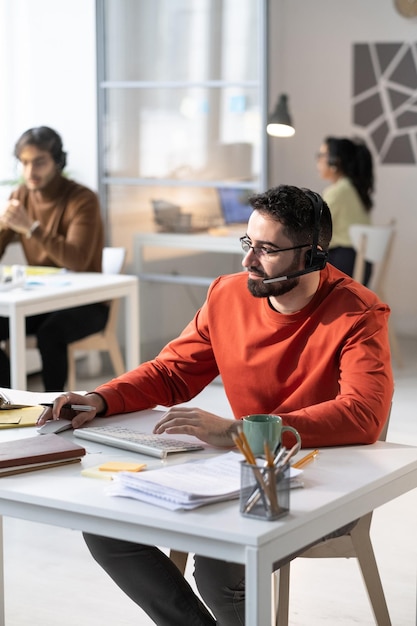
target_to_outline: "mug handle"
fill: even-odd
[[[290,426],[282,426],[281,433],[288,431],[292,432],[296,439],[300,447],[301,445],[301,437],[298,431],[294,428]]]

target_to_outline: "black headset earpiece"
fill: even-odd
[[[311,202],[314,212],[314,225],[312,246],[311,249],[306,252],[305,258],[306,264],[304,268],[314,270],[320,270],[324,268],[326,264],[328,256],[328,252],[321,249],[318,246],[320,231],[321,218],[323,210],[323,201],[320,195],[309,190],[304,190],[304,192]]]
[[[61,171],[65,168],[66,164],[66,152],[62,150],[61,151],[56,160],[55,161],[55,162],[57,166]]]

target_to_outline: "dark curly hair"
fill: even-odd
[[[250,205],[261,214],[268,215],[283,224],[285,234],[294,244],[299,245],[306,243],[313,243],[315,231],[317,227],[317,220],[319,216],[319,224],[318,243],[323,250],[327,250],[332,236],[332,220],[328,205],[324,202],[319,194],[308,189],[287,185],[281,185],[265,192],[251,196],[249,200]],[[318,217],[316,209],[317,205],[322,208]]]

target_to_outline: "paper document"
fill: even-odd
[[[192,461],[181,464],[135,474],[127,472],[123,472],[115,478],[114,483],[109,490],[110,495],[128,497],[148,502],[171,510],[192,509],[213,502],[238,498],[240,491],[240,464],[243,458],[241,454],[232,451],[209,459]],[[291,478],[299,475],[303,471],[291,468]]]
[[[4,388],[0,388],[0,409],[8,409],[35,406],[43,404],[53,403],[54,401],[60,394],[59,392],[34,392]],[[75,392],[84,395],[87,391]]]

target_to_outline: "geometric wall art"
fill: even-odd
[[[353,86],[352,113],[353,123],[364,130],[381,164],[417,164],[417,43],[362,43],[353,45]]]

